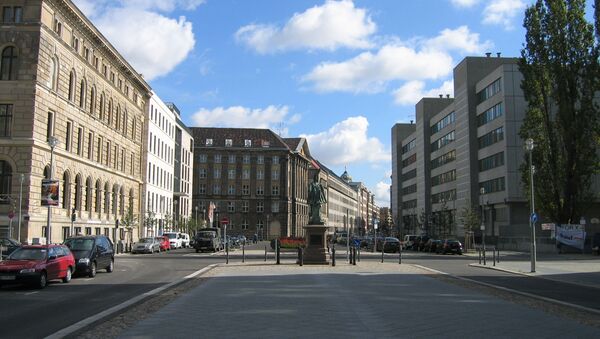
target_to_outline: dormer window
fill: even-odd
[[[232,139],[225,139],[225,146],[227,147],[231,147],[232,145]]]
[[[262,140],[262,147],[266,148],[270,147],[270,142],[265,140]]]
[[[244,146],[247,147],[251,147],[252,145],[252,141],[248,139],[245,139],[244,142]]]
[[[57,36],[62,36],[62,23],[57,19],[55,19],[54,24],[54,31],[59,35]]]
[[[79,39],[75,37],[73,37],[72,42],[72,46],[75,50],[76,51],[78,52],[79,50]]]
[[[212,146],[213,144],[213,139],[207,138],[205,144],[207,146]]]

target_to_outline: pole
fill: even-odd
[[[20,184],[19,203],[19,214],[18,219],[19,217],[18,223],[17,238],[20,244],[21,240],[21,231],[22,211],[22,196],[23,184],[25,176],[24,174],[20,174]]]
[[[9,238],[12,238],[12,229],[13,225],[12,227],[13,218],[9,218]]]
[[[267,234],[266,235],[267,239],[265,240],[269,240],[270,231],[269,220],[269,216],[267,213],[266,217],[266,221],[267,225],[266,223],[267,231],[266,229]]]
[[[530,218],[531,238],[531,271],[532,273],[536,272],[536,253],[535,230],[535,224],[532,218],[535,212],[534,182],[532,156],[533,146],[531,149],[529,152],[530,172],[531,192],[531,214]],[[532,147],[533,143],[532,141]]]
[[[49,179],[52,180],[53,176],[53,169],[54,153],[54,149],[58,143],[58,139],[56,137],[52,136],[48,138],[48,142],[50,146],[51,150],[50,168],[49,175]],[[51,242],[51,206],[50,202],[48,202],[47,209],[47,230],[46,245],[49,245]]]
[[[350,264],[351,264],[350,247],[350,228],[348,216],[348,208],[346,211],[346,222],[345,222],[347,229],[346,231],[347,235],[347,246],[346,250],[347,254],[347,261],[348,259]]]

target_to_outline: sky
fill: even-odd
[[[150,85],[162,100],[177,105],[187,126],[269,128],[285,137],[306,137],[312,155],[341,176],[345,168],[355,181],[361,181],[373,192],[379,207],[389,206],[389,187],[391,183],[391,128],[396,123],[414,120],[414,105],[422,98],[449,94],[453,97],[452,70],[465,56],[482,56],[487,52],[518,58],[524,42],[523,13],[532,0],[290,0],[73,0],[77,5]]]

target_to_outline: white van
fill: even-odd
[[[162,234],[164,235],[162,236],[168,236],[171,248],[172,249],[177,249],[182,248],[182,240],[181,233],[177,232],[166,232]]]
[[[402,243],[402,249],[412,249],[413,243],[417,235],[405,235],[403,240]]]
[[[182,248],[188,248],[190,245],[190,238],[189,234],[185,233],[180,233],[181,241]]]

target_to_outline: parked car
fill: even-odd
[[[360,246],[362,248],[368,248],[370,243],[372,242],[372,237],[370,236],[366,236],[361,239]]]
[[[186,248],[190,247],[190,238],[189,234],[185,233],[180,233],[179,235],[181,239],[181,246],[182,248]]]
[[[159,236],[154,238],[159,242],[159,246],[161,251],[168,251],[171,249],[170,244],[169,238],[165,236]]]
[[[445,239],[438,248],[437,253],[443,254],[450,253],[463,254],[463,247],[459,240],[452,239]]]
[[[17,249],[5,260],[0,263],[0,285],[12,283],[25,283],[30,284],[40,289],[45,287],[50,280],[60,279],[65,283],[70,282],[72,275],[75,270],[75,259],[73,255],[67,247],[63,245],[26,245]]]
[[[109,273],[113,272],[114,268],[114,248],[113,244],[109,238],[103,235],[91,235],[87,236],[79,236],[66,239],[64,243],[74,255],[76,262],[76,270],[78,274],[86,274],[90,277],[95,277],[98,269],[104,269]]]
[[[16,250],[16,249],[21,247],[22,246],[17,240],[9,238],[0,238],[0,254],[2,258],[6,257]]]
[[[377,251],[391,252],[396,253],[400,250],[400,240],[394,237],[386,237],[384,238],[378,239],[377,247]]]
[[[145,237],[147,238],[142,238],[137,241],[139,242],[134,243],[131,250],[132,254],[141,253],[149,253],[151,254],[156,252],[160,252],[160,242],[158,241],[153,237]]]
[[[417,236],[414,241],[413,246],[413,250],[418,251],[423,251],[425,244],[430,238],[430,237],[426,235],[421,235],[423,236]]]
[[[430,239],[425,243],[423,251],[428,252],[436,252],[437,247],[440,245],[441,245],[442,241],[438,239]]]
[[[169,237],[170,245],[171,249],[177,249],[182,248],[182,241],[181,234],[178,232],[166,232],[162,235]]]
[[[403,249],[412,249],[414,241],[417,236],[418,235],[405,235],[402,242]]]

